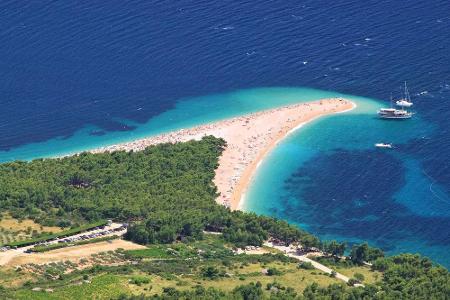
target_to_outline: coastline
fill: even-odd
[[[128,142],[90,150],[91,153],[109,152],[122,150],[129,151],[140,151],[151,145],[163,143],[174,143],[200,139],[205,136],[212,135],[223,139],[227,142],[227,146],[219,159],[219,163],[214,180],[220,194],[216,201],[220,204],[227,206],[234,211],[242,207],[244,195],[257,168],[265,157],[281,140],[307,123],[322,116],[349,111],[356,107],[355,103],[343,98],[327,98],[305,103],[300,103],[262,111],[242,116],[172,132]]]
[[[325,113],[320,113],[305,119],[301,122],[295,126],[277,136],[277,138],[264,150],[253,164],[249,166],[248,170],[245,175],[241,178],[240,182],[235,192],[231,201],[232,204],[230,208],[233,210],[242,210],[243,205],[245,200],[245,195],[248,188],[259,166],[260,166],[264,159],[278,144],[280,142],[289,135],[302,127],[307,123],[311,122],[321,117],[329,114],[333,114],[344,113],[352,110],[357,107],[355,103],[345,99],[345,100],[349,102],[351,106],[345,109],[337,111]]]

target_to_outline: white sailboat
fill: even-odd
[[[406,108],[413,106],[413,104],[411,101],[409,92],[407,88],[406,82],[405,80],[404,91],[404,98],[396,101],[396,105],[402,107],[408,107]]]
[[[412,113],[406,110],[402,107],[398,109],[392,107],[392,103],[393,99],[391,94],[391,104],[389,108],[383,108],[379,109],[377,113],[378,113],[379,117],[383,119],[408,119],[412,117]]]

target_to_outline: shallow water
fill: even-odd
[[[368,110],[361,107],[352,112],[328,117],[312,123],[297,131],[281,143],[261,164],[245,196],[244,209],[279,217],[300,225],[326,239],[336,239],[352,243],[366,240],[392,253],[404,251],[428,255],[444,265],[449,265],[450,240],[448,233],[450,226],[450,203],[446,185],[442,185],[425,171],[420,155],[411,154],[410,148],[420,152],[426,142],[436,130],[435,126],[415,116],[411,121],[391,121],[381,120],[374,117],[374,109]],[[395,144],[395,149],[375,149],[374,142],[387,141]]]
[[[108,132],[103,131],[100,127],[90,125],[86,126],[66,137],[57,137],[43,142],[26,144],[6,151],[0,151],[0,162],[20,159],[27,160],[34,158],[58,156],[112,144],[128,141],[178,129],[184,128],[263,110],[290,104],[304,102],[330,97],[338,97],[344,94],[307,88],[290,88],[263,88],[242,90],[221,94],[181,99],[174,103],[174,107],[150,119],[146,122],[140,123],[126,119],[121,119],[117,121],[134,129]]]
[[[261,2],[255,5],[253,1],[180,1],[91,2],[44,1],[36,2],[2,1],[0,8],[0,161],[52,156],[66,154],[290,103],[339,94],[319,90],[335,90],[346,94],[361,95],[387,103],[391,92],[397,97],[404,80],[408,81],[415,104],[416,117],[406,122],[382,122],[372,116],[380,104],[366,99],[351,113],[325,118],[306,126],[288,138],[263,163],[248,196],[248,209],[278,216],[303,225],[322,237],[356,241],[365,239],[392,252],[415,251],[428,255],[449,267],[450,163],[450,69],[449,2],[445,0],[393,1],[304,1],[278,0]],[[373,144],[380,141],[393,142],[398,148],[392,151],[374,150]],[[308,86],[318,90],[259,87],[293,87]]]

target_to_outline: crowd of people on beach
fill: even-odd
[[[120,151],[140,151],[149,146],[164,143],[174,143],[200,139],[205,136],[211,135],[225,139],[227,143],[227,147],[219,161],[219,167],[216,172],[215,182],[220,193],[219,202],[228,207],[236,208],[236,197],[241,197],[242,189],[237,191],[243,176],[250,177],[252,168],[256,167],[257,157],[269,149],[285,135],[301,124],[323,114],[337,112],[339,108],[350,105],[344,98],[331,98],[307,103],[301,103],[254,113],[187,129],[183,129],[126,143],[108,146],[93,150],[94,153]]]

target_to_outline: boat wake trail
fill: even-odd
[[[424,174],[433,182],[429,185],[429,189],[433,196],[442,202],[448,204],[450,204],[450,200],[445,199],[440,196],[434,189],[433,191],[433,186],[436,182],[436,180],[432,177],[424,170],[422,169],[423,174]]]

